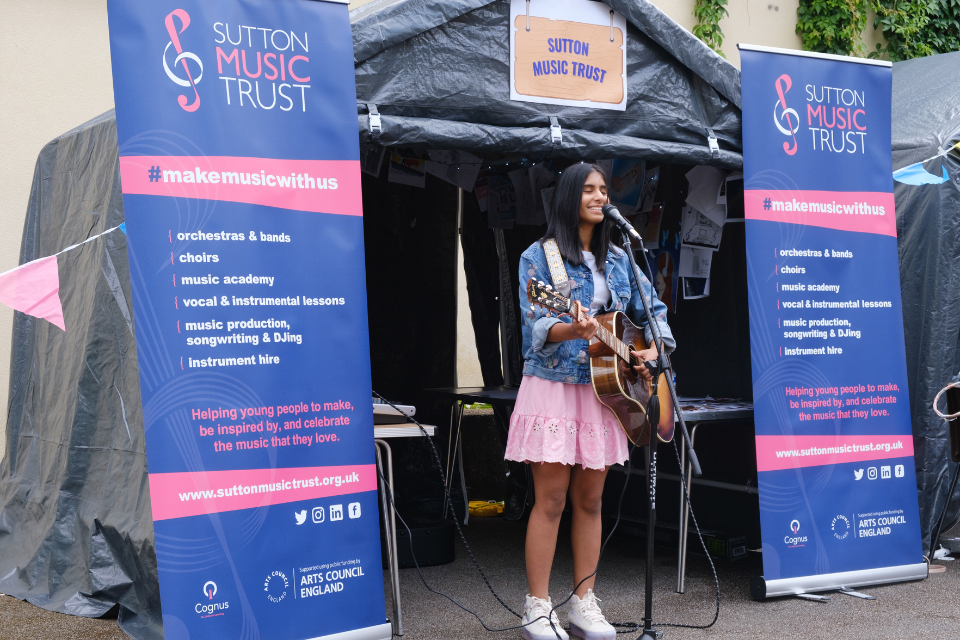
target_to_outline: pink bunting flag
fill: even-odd
[[[57,255],[47,257],[29,262],[9,271],[0,274],[0,302],[16,310],[32,316],[45,319],[65,332],[65,324],[59,292],[59,281]]]

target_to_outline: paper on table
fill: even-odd
[[[420,188],[425,188],[425,174],[424,169],[425,161],[418,159],[408,159],[392,153],[388,175],[388,181],[390,182],[412,186]]]
[[[690,246],[717,250],[721,241],[722,227],[691,207],[686,205],[682,212],[682,219],[681,242],[682,246]]]
[[[700,249],[686,246],[682,246],[680,251],[679,270],[678,275],[685,278],[708,278],[710,274],[710,270],[713,253],[710,249]]]
[[[684,299],[697,299],[709,297],[710,293],[710,278],[693,278],[685,277],[683,280],[683,295]]]
[[[702,213],[712,220],[718,225],[722,225],[726,216],[725,208],[717,204],[717,195],[725,178],[726,174],[718,169],[707,166],[697,166],[685,174],[689,184],[689,191],[686,203]]]

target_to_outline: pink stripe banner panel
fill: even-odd
[[[196,472],[162,473],[149,475],[151,498],[154,521],[252,508],[377,490],[376,465],[369,465],[260,469]]]
[[[360,161],[342,160],[288,160],[263,158],[194,156],[125,156],[120,158],[121,181],[124,194],[161,196],[226,201],[276,207],[291,210],[346,215],[362,216]]]

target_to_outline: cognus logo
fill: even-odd
[[[783,73],[774,83],[778,98],[774,106],[774,123],[781,133],[792,138],[792,148],[789,142],[783,142],[784,153],[791,156],[796,154],[798,148],[796,134],[800,127],[800,119],[797,111],[787,106],[786,93],[792,88],[792,81],[789,75]],[[785,120],[786,126],[782,124]]]
[[[795,519],[790,522],[790,529],[793,535],[791,536],[785,536],[784,541],[789,547],[805,546],[802,544],[808,541],[807,536],[799,536],[800,524],[798,520]]]
[[[212,581],[207,581],[203,586],[203,593],[211,603],[197,603],[195,606],[195,612],[201,616],[201,618],[205,618],[224,615],[223,612],[229,608],[229,603],[225,601],[223,602],[212,602],[218,590],[216,583]]]
[[[163,51],[163,67],[168,77],[179,86],[192,88],[195,95],[194,101],[190,104],[188,96],[180,94],[177,99],[180,106],[187,112],[194,112],[199,108],[200,100],[196,85],[202,80],[203,66],[199,57],[193,53],[183,50],[179,37],[190,25],[190,16],[182,9],[176,9],[165,17],[165,24],[170,40]],[[172,45],[177,55],[173,62],[173,70],[168,63],[168,52]],[[192,75],[187,60],[193,61],[199,68],[195,79]],[[182,77],[173,72],[181,64],[186,77]],[[178,18],[181,25],[178,31],[175,25],[174,17]]]

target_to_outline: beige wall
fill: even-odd
[[[113,96],[105,0],[0,0],[0,151],[0,228],[6,229],[0,236],[0,273],[17,265],[24,220],[36,158],[44,145],[59,135],[113,107]],[[13,312],[0,304],[0,429],[5,428],[9,375],[10,346]],[[0,437],[0,456],[6,441]]]

